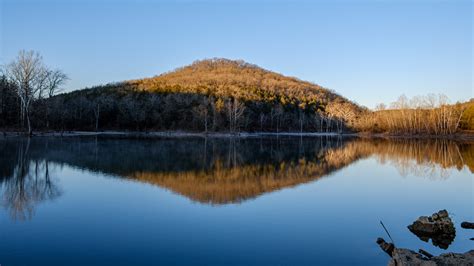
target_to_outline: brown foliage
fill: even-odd
[[[455,133],[462,128],[463,122],[470,125],[470,121],[465,112],[469,103],[450,105],[446,96],[442,95],[437,96],[431,95],[422,97],[415,97],[409,100],[404,96],[401,96],[397,102],[392,103],[391,108],[386,110],[384,105],[379,105],[376,111],[368,113],[357,122],[357,128],[361,131],[366,131],[380,133],[419,135],[450,135]]]

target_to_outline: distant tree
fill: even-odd
[[[301,134],[303,131],[303,126],[305,122],[306,118],[305,114],[301,109],[298,114],[299,114],[298,116],[300,131]]]
[[[47,70],[46,73],[46,82],[45,89],[48,97],[50,98],[56,94],[57,93],[61,91],[61,86],[69,79],[67,75],[60,70],[56,69],[57,70]]]
[[[18,99],[16,95],[16,89],[14,85],[7,78],[7,76],[2,73],[0,68],[0,126],[4,126],[11,125],[16,122],[18,117],[19,111]]]
[[[381,111],[386,110],[387,107],[386,106],[384,103],[381,103],[379,104],[375,107],[376,112],[377,111]]]
[[[276,120],[276,130],[277,134],[279,132],[281,117],[283,115],[284,111],[282,106],[280,105],[282,104],[277,104],[276,107],[272,108],[271,114],[272,122],[274,121],[272,120]]]
[[[265,113],[261,112],[259,116],[260,130],[262,133],[263,131],[263,125],[266,119],[266,117]]]
[[[147,123],[145,123],[151,127],[151,128],[155,128],[161,126],[162,118],[162,114],[161,109],[162,99],[159,95],[154,93],[146,97],[146,101],[144,105],[146,116]]]
[[[226,103],[227,114],[229,121],[229,128],[230,132],[234,132],[238,129],[240,124],[239,123],[244,113],[245,109],[245,105],[235,98],[233,99],[228,99]]]
[[[209,112],[209,103],[206,98],[203,103],[198,105],[193,108],[193,112],[196,117],[203,123],[205,132],[207,133],[208,132]]]
[[[146,114],[145,113],[141,105],[139,99],[135,96],[137,95],[130,94],[123,98],[119,106],[119,109],[122,114],[124,119],[125,119],[124,123],[131,122],[135,125],[135,130],[140,130],[140,126],[145,119]]]
[[[99,123],[101,115],[101,109],[103,112],[104,106],[108,104],[109,97],[96,97],[95,99],[91,100],[89,104],[89,108],[92,109],[92,112],[94,116],[94,129],[95,131],[99,131]]]

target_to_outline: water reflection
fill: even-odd
[[[410,230],[414,235],[415,235],[421,240],[428,243],[431,240],[432,245],[440,248],[445,250],[448,249],[451,244],[452,244],[456,237],[455,232],[451,234],[422,234],[422,233]]]
[[[446,179],[449,175],[449,169],[461,169],[467,166],[472,173],[474,169],[474,145],[450,140],[387,140],[349,139],[322,137],[316,138],[204,139],[170,139],[138,140],[83,138],[66,138],[12,139],[0,140],[1,155],[0,160],[0,188],[2,204],[15,219],[26,219],[32,217],[36,204],[59,197],[61,193],[59,177],[52,175],[51,166],[60,166],[65,165],[113,176],[160,186],[198,202],[209,204],[220,204],[237,203],[267,193],[320,179],[360,159],[375,156],[380,162],[394,164],[402,175],[414,174],[435,179]]]
[[[471,172],[474,172],[474,144],[466,142],[457,142],[452,140],[442,139],[421,139],[417,140],[409,139],[399,139],[393,140],[380,139],[376,140],[360,140],[350,143],[356,147],[357,152],[363,154],[376,156],[380,164],[389,163],[396,167],[402,176],[412,175],[434,179],[444,179],[449,177],[450,169],[462,170],[465,166],[469,168]]]
[[[2,195],[1,200],[1,205],[9,211],[12,218],[20,220],[30,219],[34,213],[35,205],[41,202],[54,199],[60,196],[61,192],[56,182],[51,176],[49,163],[48,159],[30,158],[30,140],[22,140],[15,143],[16,148],[9,149],[5,147],[1,150],[4,152],[0,164],[2,170],[0,173],[0,183]]]

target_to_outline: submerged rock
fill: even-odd
[[[461,225],[461,227],[465,229],[474,229],[474,223],[468,222],[464,221],[466,222],[462,222]]]
[[[474,223],[468,222],[466,221],[461,223],[461,227],[465,229],[474,229]],[[470,240],[474,241],[474,238],[470,238]]]
[[[454,225],[446,210],[442,210],[430,216],[422,216],[417,219],[414,223],[408,226],[408,229],[417,236],[423,241],[427,242],[432,238],[432,244],[439,247],[443,249],[447,249],[454,240],[456,234]]]

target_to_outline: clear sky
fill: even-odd
[[[69,75],[68,90],[117,81],[153,76],[193,62],[199,59],[218,57],[243,60],[280,73],[310,81],[331,89],[359,103],[372,108],[379,102],[391,103],[402,93],[410,97],[430,93],[444,93],[453,101],[473,98],[472,69],[473,1],[465,1],[264,1],[190,1],[74,0],[70,1],[50,0],[0,0],[0,64],[10,63],[21,49],[40,51],[48,65],[60,68]]]

